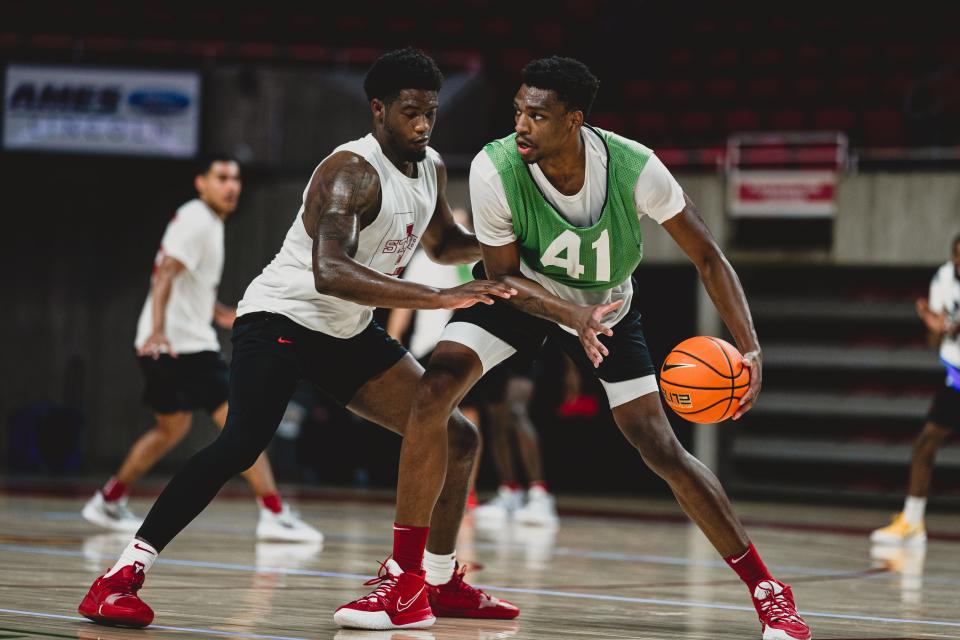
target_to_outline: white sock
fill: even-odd
[[[922,523],[924,519],[925,508],[927,500],[925,497],[907,496],[904,507],[904,516],[907,522],[912,525],[918,525]]]
[[[138,563],[142,566],[144,572],[148,571],[156,560],[158,553],[150,544],[138,539],[134,539],[125,549],[116,563],[103,577],[109,577],[124,567]]]
[[[425,550],[422,565],[426,573],[425,577],[425,581],[430,584],[436,586],[446,584],[453,576],[456,560],[456,556],[455,552],[450,554],[434,554]]]

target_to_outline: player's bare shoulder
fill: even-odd
[[[438,186],[441,192],[447,181],[447,169],[441,155],[431,147],[427,147],[427,154],[426,161],[432,163],[435,170]]]
[[[335,153],[324,160],[314,173],[308,188],[303,217],[304,226],[311,237],[315,237],[316,229],[322,217],[332,215],[337,217],[344,216],[359,216],[361,228],[367,226],[379,212],[381,200],[381,186],[378,172],[366,159],[351,151],[343,150]]]

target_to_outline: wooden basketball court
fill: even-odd
[[[314,638],[402,640],[488,640],[512,638],[629,638],[683,640],[759,639],[758,624],[745,588],[671,501],[560,499],[561,527],[555,531],[514,526],[486,527],[467,521],[459,546],[460,559],[483,564],[469,581],[521,606],[522,614],[515,622],[485,622],[443,619],[427,631],[369,632],[339,630],[331,619],[335,607],[370,591],[362,585],[390,550],[392,507],[386,499],[379,503],[303,501],[298,505],[306,520],[319,526],[326,536],[324,547],[254,542],[255,512],[251,499],[220,498],[165,550],[140,594],[156,610],[155,624],[146,630],[100,628],[80,617],[75,610],[91,581],[111,565],[130,537],[97,531],[78,516],[84,498],[0,496],[0,638],[162,639],[169,638]],[[874,509],[737,503],[755,543],[777,577],[793,584],[800,608],[817,639],[881,639],[960,638],[960,515],[931,513],[927,523],[932,537],[925,550],[871,549],[868,530],[885,523],[889,515]],[[152,501],[140,499],[131,506],[144,514]]]

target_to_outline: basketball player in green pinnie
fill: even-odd
[[[738,279],[692,202],[653,151],[639,143],[585,123],[600,82],[583,63],[570,58],[552,57],[531,61],[523,70],[522,84],[514,98],[514,133],[486,145],[473,161],[470,174],[471,201],[487,277],[500,281],[519,292],[510,299],[456,311],[445,329],[414,398],[401,454],[396,521],[426,526],[443,483],[446,422],[464,395],[486,372],[515,353],[533,359],[547,337],[593,371],[605,389],[616,424],[647,465],[667,482],[680,504],[748,588],[759,617],[763,640],[808,640],[811,632],[796,610],[791,587],[771,576],[735,514],[716,476],[678,443],[663,411],[653,365],[633,299],[632,275],[642,258],[641,216],[649,216],[663,227],[695,265],[705,287],[750,368],[751,382],[734,417],[738,418],[752,407],[761,386],[761,351],[745,296]],[[571,619],[582,619],[582,611],[571,611]]]

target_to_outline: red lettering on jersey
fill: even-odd
[[[395,263],[398,267],[389,275],[394,276],[399,276],[405,268],[400,266],[407,251],[412,250],[416,247],[419,237],[413,234],[414,227],[414,223],[407,223],[405,231],[405,237],[401,239],[396,239],[385,242],[382,253],[387,254],[398,254]]]

